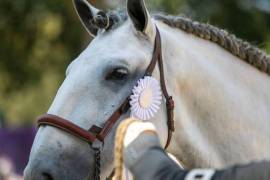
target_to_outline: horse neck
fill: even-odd
[[[255,68],[239,59],[212,42],[207,41],[186,33],[178,29],[172,28],[160,22],[156,22],[161,32],[166,81],[169,91],[174,97],[176,106],[175,109],[175,122],[176,128],[169,150],[174,155],[187,167],[223,167],[235,163],[243,163],[252,160],[270,157],[270,132],[268,128],[270,125],[269,119],[270,115],[269,106],[270,108],[270,78],[265,74],[259,71]]]

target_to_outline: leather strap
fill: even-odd
[[[88,131],[65,119],[51,114],[45,114],[39,117],[38,117],[37,121],[38,123],[38,127],[42,125],[49,125],[58,128],[75,136],[91,144],[97,139],[103,143],[105,138],[108,133],[109,133],[113,126],[122,114],[126,112],[129,108],[129,99],[126,99],[122,105],[116,110],[106,122],[103,128],[93,125]]]
[[[122,104],[110,117],[105,123],[104,127],[102,128],[94,125],[87,131],[83,129],[75,124],[63,118],[54,115],[48,114],[43,115],[38,118],[38,126],[44,125],[48,125],[56,127],[69,133],[91,144],[93,144],[97,139],[103,143],[105,138],[122,114],[126,113],[130,109],[129,100],[129,95]],[[172,98],[168,93],[166,87],[164,75],[163,63],[162,58],[162,54],[161,39],[160,34],[158,28],[156,28],[156,34],[154,50],[153,52],[153,56],[149,65],[145,72],[145,76],[151,76],[154,70],[157,63],[158,63],[160,72],[160,82],[162,91],[166,100],[168,133],[168,136],[165,148],[167,148],[171,140],[172,134],[174,130],[174,119],[173,121],[174,116],[173,112],[174,106],[174,102]]]
[[[95,138],[95,136],[90,133],[84,129],[83,129],[75,124],[67,120],[57,116],[49,114],[46,114],[39,117],[38,118],[38,127],[42,125],[48,125],[59,128],[89,143],[90,143],[94,142]]]
[[[98,139],[103,142],[104,142],[104,140],[107,135],[110,131],[114,125],[120,117],[120,116],[128,111],[130,107],[129,100],[129,96],[120,107],[118,110],[113,113],[113,114],[106,122],[100,133],[97,135],[97,139]]]
[[[160,33],[157,27],[156,29],[156,33],[155,42],[154,49],[153,53],[152,58],[149,65],[148,66],[145,72],[145,75],[143,76],[152,76],[152,74],[155,68],[157,63],[160,56],[161,48],[161,40]]]
[[[166,86],[164,73],[163,62],[162,50],[161,43],[160,44],[160,48],[159,53],[158,62],[160,73],[160,82],[162,91],[164,96],[166,100],[167,118],[168,134],[167,141],[165,146],[165,150],[169,145],[172,137],[172,134],[174,131],[175,130],[174,125],[174,101],[172,97],[173,96],[170,96],[167,90]],[[157,35],[160,36],[159,32]]]
[[[169,145],[172,137],[172,134],[175,128],[174,127],[174,112],[173,114],[174,106],[174,102],[172,96],[169,96],[166,86],[164,73],[163,62],[162,49],[160,33],[157,27],[156,30],[156,34],[155,45],[152,59],[146,71],[145,75],[147,76],[151,76],[155,68],[157,61],[158,61],[159,68],[160,74],[160,83],[163,94],[166,100],[167,118],[168,134],[167,141],[165,146],[165,150]]]

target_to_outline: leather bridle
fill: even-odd
[[[73,135],[90,144],[90,146],[95,152],[95,180],[100,179],[99,174],[100,176],[100,150],[103,145],[105,138],[111,130],[120,117],[122,115],[128,111],[130,107],[129,100],[129,95],[118,109],[111,115],[102,128],[94,125],[87,130],[84,129],[75,124],[70,121],[55,115],[50,114],[46,114],[39,117],[37,121],[38,121],[38,127],[45,125],[53,126]],[[157,63],[158,63],[160,74],[160,81],[161,89],[166,100],[167,115],[168,135],[167,141],[165,146],[165,150],[168,147],[172,136],[172,132],[174,131],[174,123],[173,116],[174,102],[172,96],[169,96],[166,87],[164,73],[162,57],[161,39],[159,30],[156,26],[156,31],[155,44],[152,58],[150,63],[145,72],[144,76],[151,76],[154,70]]]

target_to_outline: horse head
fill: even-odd
[[[128,0],[127,5],[127,15],[119,13],[111,12],[106,13],[95,8],[85,0],[74,0],[74,6],[81,21],[89,33],[94,38],[87,48],[69,65],[66,71],[66,78],[59,89],[53,102],[48,111],[48,113],[67,119],[81,128],[87,130],[94,125],[102,127],[106,121],[121,104],[130,93],[133,87],[139,79],[143,76],[148,65],[151,60],[153,51],[156,32],[154,21],[150,16],[143,0]],[[94,150],[90,148],[89,144],[72,135],[52,126],[40,126],[33,144],[28,164],[25,170],[24,175],[26,180],[35,179],[93,179],[95,162],[94,155]],[[115,130],[118,123],[116,123],[106,138],[103,145],[101,153],[101,178],[103,179],[110,174],[113,168],[113,151]],[[160,120],[155,118],[156,125],[163,144],[165,144],[167,135],[167,128],[165,120],[165,111],[162,107],[158,112]],[[120,120],[130,115],[129,111],[120,116]],[[156,70],[153,76],[158,76]]]

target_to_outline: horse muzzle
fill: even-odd
[[[82,141],[78,141],[77,138],[58,129],[54,127],[45,126],[40,128],[36,137],[37,141],[34,142],[31,152],[28,164],[24,171],[24,180],[57,180],[62,179],[69,180],[85,179],[88,177],[94,177],[94,168],[90,168],[94,166],[94,151],[90,148],[88,144]]]

